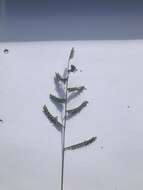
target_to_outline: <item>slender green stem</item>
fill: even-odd
[[[65,132],[67,121],[67,110],[68,94],[68,89],[67,91],[68,87],[69,77],[69,71],[68,73],[70,63],[70,59],[68,59],[67,75],[67,80],[65,86],[65,98],[64,113],[64,119],[63,124],[62,135],[61,139],[62,137],[62,161],[61,176],[61,190],[63,190],[64,182],[64,168],[65,152]]]

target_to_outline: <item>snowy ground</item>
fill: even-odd
[[[60,182],[61,150],[60,134],[55,130],[42,113],[42,107],[46,102],[52,112],[58,114],[54,106],[49,100],[48,93],[55,93],[54,88],[53,77],[55,72],[61,72],[66,65],[69,52],[71,47],[75,47],[76,52],[73,62],[79,69],[77,73],[71,77],[70,84],[83,85],[87,86],[87,91],[72,103],[77,106],[81,101],[86,99],[90,102],[87,108],[80,114],[69,122],[66,134],[66,144],[69,145],[93,136],[98,136],[97,142],[87,148],[72,152],[66,152],[65,177],[65,190],[71,190],[76,189],[81,190],[139,190],[143,189],[143,184],[142,180],[143,172],[143,167],[142,163],[143,157],[143,119],[142,115],[143,111],[143,89],[142,85],[143,77],[142,73],[143,67],[142,61],[143,59],[143,40],[135,41],[108,41],[66,42],[9,43],[0,43],[0,116],[4,121],[0,126],[0,189],[5,190],[45,190],[50,189],[55,190],[59,189]],[[5,48],[9,48],[9,53],[4,55],[3,51]]]

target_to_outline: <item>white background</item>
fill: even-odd
[[[98,140],[87,148],[85,148],[75,151],[70,151],[66,153],[65,166],[65,190],[81,189],[84,190],[143,190],[143,184],[142,180],[143,174],[143,168],[142,164],[143,156],[143,130],[142,126],[143,122],[143,102],[142,73],[143,67],[142,63],[143,57],[142,51],[143,47],[143,40],[136,41],[116,41],[58,42],[0,43],[0,116],[4,121],[0,126],[0,189],[5,190],[45,190],[50,189],[55,190],[60,189],[61,157],[61,144],[60,133],[51,125],[42,112],[42,106],[46,103],[53,114],[58,115],[58,112],[49,100],[49,93],[55,94],[53,79],[55,72],[62,72],[67,63],[68,57],[71,47],[75,47],[76,52],[73,62],[79,70],[71,76],[70,85],[84,85],[88,88],[82,95],[71,102],[71,107],[78,105],[84,100],[89,100],[89,105],[81,113],[69,121],[66,132],[66,145],[70,145],[89,138],[93,136],[97,136]],[[3,49],[9,48],[9,54],[4,54]]]

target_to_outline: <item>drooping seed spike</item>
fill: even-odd
[[[88,102],[89,101],[84,101],[82,104],[77,107],[73,109],[67,110],[68,115],[67,116],[68,120],[69,119],[78,113],[85,107],[87,106]]]
[[[93,143],[97,140],[97,137],[93,137],[80,143],[78,143],[74,145],[66,147],[65,150],[75,150],[81,148],[82,148],[89,145]]]
[[[43,108],[43,112],[50,122],[54,125],[57,130],[61,132],[62,130],[63,125],[58,121],[58,118],[53,116],[49,111],[46,105],[44,105]]]
[[[60,98],[55,96],[51,94],[50,95],[50,99],[55,102],[58,103],[65,103],[65,98]]]

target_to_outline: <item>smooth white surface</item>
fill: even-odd
[[[142,180],[143,172],[143,168],[142,164],[143,156],[143,119],[142,115],[143,111],[143,90],[142,83],[143,77],[142,73],[143,67],[142,61],[143,57],[142,51],[143,47],[143,41],[120,41],[64,42],[12,43],[0,43],[0,118],[3,118],[4,123],[0,125],[0,189],[5,190],[45,190],[50,189],[55,190],[60,189],[61,147],[60,133],[52,126],[42,113],[42,106],[46,103],[49,107],[52,113],[58,114],[54,106],[49,100],[48,93],[55,93],[53,79],[55,72],[62,72],[67,62],[68,55],[71,47],[75,47],[76,52],[73,62],[79,70],[76,74],[71,77],[70,84],[85,85],[88,90],[74,101],[72,105],[78,105],[81,101],[86,99],[90,102],[87,108],[69,122],[66,133],[66,144],[69,145],[93,136],[98,136],[97,142],[89,147],[76,151],[66,153],[65,176],[65,190],[81,189],[84,190],[143,190],[143,184]],[[10,50],[9,54],[4,54],[2,50],[6,48]]]

